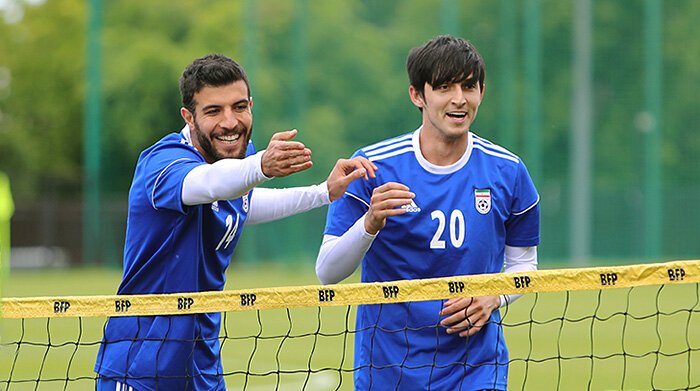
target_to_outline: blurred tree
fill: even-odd
[[[103,174],[106,197],[125,198],[138,153],[168,132],[180,130],[178,79],[185,66],[194,58],[216,51],[239,60],[251,74],[255,116],[254,142],[263,149],[273,132],[294,128],[301,129],[298,138],[314,150],[314,169],[270,184],[280,186],[322,181],[334,161],[371,142],[411,131],[419,124],[419,114],[407,97],[406,55],[409,49],[441,32],[442,0],[335,0],[306,2],[306,16],[299,18],[296,0],[256,0],[252,16],[243,3],[222,0],[191,2],[120,0],[104,2],[103,39]],[[81,193],[82,114],[84,97],[85,1],[64,0],[24,6],[24,18],[7,18],[0,26],[0,168],[10,175],[17,204],[46,197],[77,198]],[[621,222],[639,215],[639,193],[643,180],[643,146],[640,135],[645,127],[643,1],[620,2],[594,1],[594,188],[604,196],[597,201],[599,235],[613,245]],[[693,126],[700,121],[695,87],[700,81],[700,68],[697,64],[700,47],[700,1],[677,0],[663,3],[664,76],[661,160],[665,185],[683,192],[677,203],[691,202],[697,197],[700,166],[692,159],[700,153],[700,134]],[[542,0],[542,154],[546,157],[539,186],[547,207],[543,209],[545,236],[566,236],[569,148],[571,106],[572,2]],[[461,35],[476,44],[487,63],[486,96],[473,130],[499,144],[506,139],[499,133],[504,89],[499,47],[502,2],[460,2],[456,23]],[[524,57],[522,41],[513,44],[516,75],[514,84],[516,135],[505,147],[522,154],[525,135],[518,125],[531,105],[522,97],[532,82],[521,77]],[[516,13],[523,13],[523,1],[509,0]],[[562,255],[567,245],[549,242]],[[301,116],[296,108],[300,96],[305,103]],[[306,58],[299,62],[299,47],[306,48]],[[631,238],[643,227],[633,223]],[[255,44],[255,51],[245,46],[245,41]],[[297,20],[307,23],[301,31]],[[634,249],[633,239],[624,245]]]
[[[664,139],[662,154],[664,177],[670,185],[676,186],[693,187],[696,191],[700,185],[700,166],[697,162],[697,156],[700,156],[700,133],[696,127],[700,122],[700,111],[698,107],[697,88],[700,84],[700,38],[700,24],[696,23],[700,12],[700,1],[686,1],[670,6],[664,7],[664,74],[663,105],[664,121],[662,132]]]
[[[105,184],[107,192],[122,194],[127,192],[137,157],[142,150],[168,133],[179,131],[183,125],[179,112],[181,105],[178,81],[184,67],[193,59],[210,52],[220,52],[234,57],[238,46],[236,37],[240,32],[230,28],[239,17],[233,3],[225,1],[210,1],[205,3],[181,2],[174,3],[166,0],[150,1],[147,5],[140,1],[124,0],[105,3],[104,37],[104,133],[104,175],[111,180]]]
[[[36,7],[26,6],[22,20],[12,24],[0,24],[0,80],[0,121],[0,165],[12,178],[14,192],[17,199],[35,198],[41,195],[50,193],[70,197],[80,193],[81,173],[81,148],[83,80],[84,60],[84,2],[77,0],[67,0],[59,2],[50,2]]]

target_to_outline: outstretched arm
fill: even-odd
[[[305,170],[313,166],[310,158],[311,152],[303,143],[290,140],[297,134],[296,130],[274,133],[266,149],[243,159],[222,159],[211,164],[202,164],[191,170],[184,178],[182,189],[182,203],[188,206],[211,203],[215,201],[235,199],[241,196],[254,187],[273,177],[281,177]]]
[[[272,221],[300,213],[319,207],[339,198],[345,191],[350,183],[355,179],[373,177],[376,167],[364,157],[357,157],[350,159],[338,159],[326,182],[319,185],[281,189],[258,188],[253,192],[250,202],[250,211],[245,224],[257,224]]]
[[[254,187],[270,179],[264,175],[261,169],[261,160],[264,150],[254,155],[241,159],[223,159],[211,164],[202,164],[191,170],[184,178],[182,189],[182,203],[189,206],[211,203],[218,200],[235,199],[241,196]]]
[[[256,188],[250,199],[250,206],[248,215],[246,221],[246,225],[258,224],[276,220],[310,210],[321,206],[326,205],[330,202],[326,182],[321,184],[310,186],[279,189],[267,188]]]

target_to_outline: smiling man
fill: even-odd
[[[378,167],[376,178],[351,183],[345,195],[329,208],[324,238],[316,263],[317,275],[322,283],[336,283],[351,275],[361,263],[363,283],[501,272],[505,262],[505,272],[535,270],[537,266],[536,246],[539,242],[539,196],[524,164],[515,154],[474,134],[471,129],[484,95],[485,66],[482,57],[468,41],[450,36],[439,36],[412,50],[407,59],[410,100],[421,111],[422,123],[415,131],[362,148],[354,156],[365,157]],[[361,306],[358,310],[355,341],[355,389],[384,390],[505,390],[507,386],[508,353],[503,336],[499,308],[513,301],[517,296],[465,297],[450,300]]]
[[[374,175],[374,166],[364,157],[338,160],[326,182],[315,186],[281,189],[254,188],[273,177],[283,177],[312,167],[311,152],[303,143],[293,140],[297,130],[274,133],[266,149],[256,153],[250,140],[253,127],[252,104],[248,80],[241,66],[225,56],[209,55],[193,61],[185,70],[180,80],[183,107],[180,112],[186,124],[180,133],[171,133],[140,154],[129,194],[127,230],[124,253],[124,271],[118,294],[158,294],[223,290],[226,269],[245,225],[274,220],[324,205],[342,196],[351,180]],[[225,390],[219,343],[220,313],[205,313],[195,315],[120,317],[111,318],[106,327],[95,366],[98,390]]]

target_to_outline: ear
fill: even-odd
[[[481,89],[480,96],[480,100],[483,100],[484,95],[486,87],[486,84],[484,83]]]
[[[252,109],[253,105],[253,98],[251,95],[249,98],[249,108]]]
[[[194,125],[194,115],[189,110],[184,107],[182,107],[180,111],[181,115],[184,120],[190,127],[190,129],[192,129]]]
[[[409,85],[409,94],[410,98],[414,105],[420,109],[422,109],[425,105],[424,97],[413,85]]]

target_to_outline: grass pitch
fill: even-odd
[[[697,283],[671,286],[563,293],[529,294],[502,312],[511,359],[509,390],[630,390],[700,388],[700,309]],[[346,328],[354,329],[354,310],[343,307],[227,313],[222,331],[227,337],[222,350],[224,368],[229,389],[268,390],[280,383],[280,389],[352,390],[352,333],[345,333]],[[80,319],[52,319],[2,320],[0,327],[0,390],[94,390],[93,365],[105,318],[84,318]],[[120,280],[120,271],[111,269],[74,269],[70,270],[13,272],[3,290],[8,297],[114,294]],[[259,267],[234,267],[228,277],[227,289],[236,289],[317,284],[312,265],[288,267],[267,264]],[[312,373],[285,374],[285,372],[310,368]],[[20,337],[24,343],[17,349]],[[77,379],[66,383],[65,378]]]

